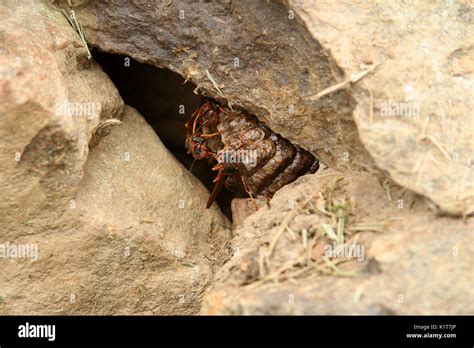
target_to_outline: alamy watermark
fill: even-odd
[[[219,152],[216,157],[218,163],[241,163],[249,167],[255,167],[257,164],[257,150],[225,150]]]
[[[24,325],[19,325],[18,330],[18,338],[45,338],[49,341],[55,341],[55,325],[53,324],[45,325],[31,324],[27,321]]]
[[[334,244],[329,244],[325,246],[325,250],[324,255],[329,258],[350,258],[355,259],[360,262],[364,261],[365,257],[365,246],[362,244],[340,244],[332,243]]]
[[[17,244],[11,243],[8,241],[4,243],[0,243],[0,258],[9,259],[23,258],[27,258],[33,261],[36,261],[38,257],[38,245],[33,243],[29,244]]]
[[[413,117],[418,117],[420,114],[420,103],[404,101],[400,102],[396,102],[392,100],[388,100],[380,103],[380,116],[390,116]]]
[[[66,102],[57,103],[55,106],[55,115],[57,116],[80,117],[97,118],[100,110],[101,104],[97,102],[74,102],[64,101]]]

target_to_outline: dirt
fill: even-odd
[[[278,192],[268,207],[263,207],[234,228],[232,244],[233,256],[217,274],[211,289],[206,294],[202,314],[209,314],[453,314],[468,314],[474,311],[469,299],[474,295],[471,288],[473,255],[472,240],[472,220],[467,221],[439,216],[432,212],[424,199],[395,185],[383,186],[377,176],[364,172],[341,173],[329,170],[318,174],[303,177]],[[337,254],[338,232],[342,220],[342,249]]]

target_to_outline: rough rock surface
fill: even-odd
[[[77,35],[68,24],[63,15],[54,7],[37,2],[24,2],[21,7],[14,1],[7,1],[0,6],[1,25],[0,56],[0,167],[2,197],[0,204],[3,237],[13,239],[22,234],[37,233],[54,229],[55,220],[59,218],[67,208],[82,178],[82,169],[88,154],[88,144],[94,128],[103,120],[119,116],[123,107],[123,102],[114,86],[98,66],[87,60],[86,52]],[[28,227],[34,220],[35,228]]]
[[[311,36],[297,15],[282,2],[266,2],[249,0],[232,2],[224,0],[208,2],[184,1],[162,2],[113,0],[108,2],[86,1],[77,2],[73,7],[91,45],[108,52],[127,55],[141,62],[170,69],[197,85],[199,92],[221,101],[226,101],[244,108],[269,124],[272,129],[317,155],[324,163],[333,166],[340,162],[345,165],[369,166],[372,162],[358,139],[357,132],[351,113],[355,105],[349,94],[342,90],[314,102],[306,97],[331,86],[342,73],[326,50]],[[69,9],[66,1],[58,1],[64,9]]]
[[[122,120],[123,124],[114,128],[90,154],[85,168],[84,179],[76,197],[76,208],[70,212],[71,219],[78,215],[81,222],[94,232],[84,246],[88,248],[86,255],[91,266],[81,275],[80,281],[90,286],[86,289],[80,289],[79,295],[84,302],[76,304],[75,311],[86,311],[88,301],[100,302],[100,311],[117,314],[136,313],[171,314],[194,314],[200,309],[200,296],[212,278],[212,267],[219,264],[225,256],[225,243],[228,238],[228,223],[218,210],[204,211],[202,204],[208,194],[207,190],[178,163],[159,140],[153,130],[135,110],[126,107]]]
[[[423,199],[395,186],[382,186],[375,175],[362,172],[343,173],[327,172],[303,177],[278,192],[268,207],[263,208],[248,218],[235,231],[236,236],[232,243],[234,255],[218,273],[214,284],[206,294],[202,314],[474,314],[472,283],[473,279],[474,246],[472,235],[473,219],[463,220],[437,216],[428,210]],[[341,219],[338,215],[342,206],[345,255],[326,254],[334,244]],[[321,226],[331,226],[334,235],[325,233]]]
[[[472,218],[454,219],[436,213],[468,214],[473,211],[472,155],[474,146],[471,134],[472,45],[467,38],[473,10],[463,0],[444,8],[443,2],[340,2],[184,1],[160,2],[115,0],[106,2],[87,0],[73,1],[73,8],[90,44],[108,52],[126,54],[139,61],[175,71],[196,84],[199,92],[253,112],[280,134],[310,150],[333,169],[303,178],[278,192],[270,204],[249,217],[249,202],[234,204],[236,238],[228,245],[229,223],[217,209],[203,210],[202,203],[208,195],[204,188],[178,164],[139,114],[124,104],[113,85],[94,61],[88,60],[85,47],[59,10],[46,1],[4,1],[0,6],[0,206],[0,312],[10,314],[191,314],[199,312],[202,294],[211,281],[214,267],[223,264],[231,247],[234,256],[219,270],[200,313],[431,314],[473,314],[472,266],[473,262]],[[315,100],[313,95],[377,64],[381,64],[361,81]],[[38,247],[38,260],[4,255],[6,244]],[[379,168],[388,172],[401,187],[380,176],[370,154]],[[68,1],[58,0],[58,4],[70,14]],[[115,122],[113,126],[101,128],[105,122]],[[344,257],[333,254],[342,249]]]
[[[248,1],[231,2],[221,1],[205,3],[189,1],[159,2],[114,0],[109,2],[82,1],[74,7],[84,27],[91,44],[105,51],[129,55],[140,61],[173,70],[196,84],[201,92],[218,99],[225,99],[248,110],[270,125],[272,129],[311,151],[330,167],[372,167],[372,161],[361,144],[360,139],[374,159],[378,167],[388,172],[396,182],[431,199],[444,211],[451,214],[464,215],[474,212],[473,160],[474,143],[471,128],[462,125],[472,123],[472,65],[473,49],[467,35],[468,29],[472,24],[473,12],[467,1],[460,1],[446,8],[443,2],[425,3],[398,1],[387,2],[319,1],[262,2]],[[375,65],[381,65],[353,89],[343,88],[315,100],[310,97]],[[359,137],[353,123],[352,114],[357,124]]]
[[[302,18],[315,39],[331,52],[338,64],[350,75],[367,69],[368,65],[381,63],[375,72],[367,76],[352,93],[358,104],[354,111],[354,116],[362,142],[375,160],[378,167],[387,171],[396,182],[431,199],[445,212],[464,215],[474,212],[474,143],[473,128],[474,48],[471,32],[474,24],[474,10],[470,1],[443,2],[391,1],[315,1],[291,0],[290,5]]]
[[[159,314],[196,313],[200,307],[200,297],[212,274],[212,268],[223,259],[229,223],[216,208],[206,211],[201,207],[208,193],[169,153],[153,131],[136,111],[126,107],[112,83],[95,62],[88,60],[84,46],[61,12],[46,2],[27,2],[5,1],[0,6],[0,174],[1,195],[0,206],[0,311],[5,314],[108,314],[155,313]],[[111,118],[120,118],[123,124],[111,126],[110,134],[99,141],[89,150],[89,144],[100,125]],[[13,253],[20,248],[29,253],[22,256]]]

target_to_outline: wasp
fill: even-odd
[[[218,173],[213,181],[215,184],[209,197],[206,205],[206,209],[210,208],[217,197],[221,191],[223,186],[230,191],[234,192],[239,189],[243,192],[248,193],[248,191],[244,184],[239,172],[235,164],[222,162],[215,165],[212,169],[214,171],[218,170]]]
[[[211,150],[205,143],[206,140],[220,133],[217,132],[211,134],[207,133],[203,133],[203,128],[208,121],[212,119],[214,121],[209,124],[213,126],[215,122],[215,117],[212,113],[215,111],[210,103],[206,103],[194,112],[186,123],[185,125],[186,131],[186,138],[185,145],[188,154],[192,154],[195,160],[209,159],[213,159],[217,152]],[[207,118],[206,122],[201,122],[204,114],[209,111],[211,111],[211,115]]]
[[[300,176],[310,173],[315,173],[319,168],[319,161],[314,155],[273,131],[265,124],[261,122],[254,116],[240,110],[231,110],[216,103],[208,100],[201,105],[190,117],[185,125],[187,132],[185,145],[189,154],[192,154],[195,160],[207,159],[211,165],[216,162],[212,169],[218,172],[214,180],[214,186],[207,203],[206,208],[211,206],[223,187],[232,190],[238,189],[251,197],[263,197],[269,199],[279,189],[295,180]]]

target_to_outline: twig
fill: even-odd
[[[205,255],[206,258],[212,261],[216,261],[214,262],[218,261],[218,259],[207,255]]]
[[[278,231],[273,239],[270,244],[267,252],[267,256],[270,257],[271,256],[276,245],[281,236],[285,231],[288,227],[288,224],[291,219],[293,219],[297,212],[297,209],[295,209],[287,215],[283,221],[280,227],[280,230]],[[302,196],[306,198],[304,202],[302,204],[303,209],[313,197],[307,197],[302,191]]]
[[[205,70],[207,75],[207,76],[213,85],[214,87],[221,96],[224,96],[218,85],[215,80],[207,69]]]
[[[70,15],[67,14],[66,11],[62,10],[63,15],[64,15],[70,24],[72,28],[76,31],[84,45],[85,48],[87,52],[87,57],[89,60],[93,57],[89,49],[84,32],[82,25],[83,24],[80,24],[76,17],[75,11],[72,8],[73,6],[70,0],[68,0],[68,4],[70,8]]]
[[[207,68],[206,70],[206,74],[208,78],[211,82],[214,87],[220,95],[222,97],[224,97],[224,95],[222,91],[220,89],[217,83],[213,77],[208,70]],[[228,103],[228,105],[230,110],[233,111],[232,105],[229,100]]]
[[[345,217],[344,210],[343,208],[339,208],[338,211],[338,215],[337,234],[337,243],[340,245],[344,244],[344,233]]]
[[[451,162],[452,159],[451,158],[444,148],[443,148],[441,144],[439,144],[433,136],[429,135],[428,136],[424,136],[420,138],[420,140],[424,140],[426,139],[431,141],[447,159]]]
[[[356,74],[352,74],[351,77],[337,84],[327,88],[320,92],[315,95],[310,95],[306,97],[308,99],[312,101],[315,101],[321,98],[326,95],[341,89],[350,84],[354,84],[355,83],[366,76],[367,75],[373,72],[380,63],[376,63],[366,70]]]
[[[326,264],[337,274],[343,276],[352,276],[356,275],[357,272],[354,271],[350,272],[346,272],[341,270],[331,261],[328,258],[324,257],[323,259]]]
[[[302,240],[303,246],[305,249],[308,248],[308,230],[305,228],[304,227],[301,231],[302,236]]]
[[[293,230],[288,226],[286,227],[288,228],[286,228],[289,233],[291,237],[292,241],[295,241],[297,238]]]
[[[355,232],[369,231],[374,232],[381,232],[385,229],[387,228],[391,221],[394,221],[398,219],[394,218],[390,220],[384,220],[379,222],[365,223],[359,223],[353,224],[347,228],[348,231]]]
[[[422,158],[421,162],[418,167],[417,174],[416,187],[419,187],[421,180],[421,176],[425,166],[426,161],[429,155],[427,154]]]

